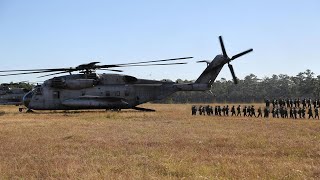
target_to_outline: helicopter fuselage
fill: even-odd
[[[24,105],[30,109],[39,110],[67,110],[90,109],[128,109],[147,102],[162,99],[177,91],[192,91],[199,90],[203,91],[211,88],[206,84],[201,85],[185,84],[179,84],[172,82],[167,82],[142,79],[138,79],[132,76],[113,74],[90,74],[89,76],[86,74],[76,74],[52,78],[44,82],[41,86],[37,86],[24,97]]]

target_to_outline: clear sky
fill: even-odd
[[[239,78],[252,73],[261,77],[283,73],[291,75],[310,69],[318,75],[320,74],[320,0],[299,1],[295,0],[269,1],[239,0],[216,1],[208,0],[121,0],[117,1],[105,0],[54,0],[50,1],[36,0],[0,0],[0,70],[15,69],[69,67],[93,61],[99,61],[103,64],[111,64],[189,56],[196,57],[186,65],[167,67],[146,67],[123,68],[125,73],[139,78],[160,79],[196,79],[206,66],[205,64],[196,64],[195,61],[205,59],[212,59],[221,52],[218,40],[219,35],[223,36],[227,51],[230,56],[253,47],[253,52],[236,60],[232,63]],[[25,75],[13,77],[0,77],[0,82],[21,81],[29,80],[35,82],[46,78],[37,79],[35,75]],[[229,70],[225,67],[219,77],[231,78]]]

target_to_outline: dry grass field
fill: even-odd
[[[118,112],[93,111],[45,112],[39,111],[33,114],[19,113],[16,106],[0,106],[0,179],[184,179],[320,179],[320,120],[263,119],[236,117],[225,117],[191,116],[191,105],[168,105],[148,104],[143,107],[154,108],[158,112],[140,112],[129,110]]]

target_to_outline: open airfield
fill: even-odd
[[[130,110],[126,110],[119,112],[93,111],[38,111],[32,114],[19,113],[17,106],[0,106],[0,179],[31,179],[35,178],[84,179],[151,179],[155,178],[168,179],[213,179],[217,178],[226,179],[236,178],[255,179],[299,179],[320,178],[320,120],[269,119],[240,117],[191,116],[191,104],[184,105],[162,104],[147,104],[142,107],[157,109],[157,112],[141,112]]]

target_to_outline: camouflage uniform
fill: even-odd
[[[253,116],[256,117],[255,110],[254,106],[251,106],[250,113],[251,111],[250,116],[251,117]]]
[[[202,106],[200,105],[198,109],[199,113],[199,115],[202,115]]]
[[[231,116],[235,116],[236,114],[235,106],[233,105],[231,109]]]
[[[294,118],[293,109],[291,106],[290,111],[290,118]]]
[[[315,118],[314,116],[315,120],[317,117],[319,120],[319,107],[316,107],[315,110]]]
[[[309,119],[312,117],[314,120],[313,114],[311,106],[308,111]]]
[[[197,110],[196,106],[192,106],[192,115],[196,115]]]
[[[268,99],[265,100],[266,107],[270,107],[270,100]]]
[[[241,117],[241,106],[240,104],[237,108],[237,116],[239,116],[240,115]]]
[[[227,117],[229,114],[229,106],[227,105],[225,109],[226,115]]]
[[[247,107],[246,105],[243,109],[243,112],[245,118],[247,115]]]
[[[262,108],[260,106],[258,109],[258,116],[256,117],[259,117],[257,118],[262,117]]]
[[[221,116],[221,111],[222,111],[220,106],[218,106],[218,115]]]
[[[293,110],[294,118],[295,119],[297,119],[297,110],[295,106]]]
[[[303,109],[302,107],[302,118],[305,118],[306,112],[305,106]]]
[[[265,118],[269,118],[269,112],[270,114],[269,110],[270,112],[269,108],[265,107],[264,110],[264,116]]]
[[[202,109],[202,114],[205,115],[206,115],[206,107],[203,106]]]

